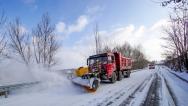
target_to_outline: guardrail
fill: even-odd
[[[7,98],[10,91],[16,89],[24,87],[29,86],[36,84],[37,84],[40,82],[38,81],[34,82],[32,82],[26,83],[16,84],[8,85],[0,86],[0,96],[3,96],[4,94],[5,98]]]

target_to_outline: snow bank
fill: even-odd
[[[173,73],[184,79],[188,81],[188,73],[184,71],[185,72],[180,72],[170,71]]]

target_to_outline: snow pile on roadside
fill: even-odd
[[[166,66],[163,66],[163,68],[178,76],[183,79],[187,81],[188,83],[188,73],[184,70],[183,72],[175,71],[174,71]]]
[[[180,72],[170,71],[173,73],[184,79],[188,81],[188,73],[184,71],[185,72]]]

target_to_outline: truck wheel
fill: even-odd
[[[124,77],[129,78],[130,76],[131,71],[130,70],[126,72],[126,76],[125,74]]]
[[[130,76],[130,72],[127,73],[127,78],[131,77]]]
[[[94,80],[92,85],[92,89],[96,91],[99,86],[99,81],[98,80]]]
[[[119,71],[118,74],[118,79],[116,80],[121,81],[123,77],[123,76],[121,71]]]
[[[117,79],[117,76],[115,72],[112,73],[112,78],[110,78],[111,83],[115,83]]]

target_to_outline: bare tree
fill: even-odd
[[[106,44],[102,50],[103,53],[110,52],[112,52],[111,48],[107,45]]]
[[[30,35],[25,32],[24,31],[21,23],[19,19],[15,19],[15,21],[10,23],[8,29],[8,34],[10,38],[9,44],[10,48],[13,52],[14,53],[18,54],[21,58],[21,60],[23,60],[26,65],[28,65],[30,61],[31,57],[31,53],[30,40],[29,42]],[[13,56],[12,54],[12,58],[16,58]]]
[[[118,47],[118,45],[112,50],[114,51],[121,52],[124,56],[131,57],[132,51],[133,50],[129,43],[125,42],[124,43],[121,47],[120,44]]]
[[[6,56],[6,54],[4,53],[7,43],[5,39],[6,35],[4,27],[5,24],[7,19],[5,15],[5,11],[4,13],[3,11],[0,17],[0,55],[2,56]]]
[[[95,40],[96,48],[96,54],[100,54],[102,51],[101,37],[100,37],[98,29],[98,24],[96,24],[94,31]]]
[[[185,1],[183,0],[165,0],[162,2],[162,6],[167,6],[168,4],[175,3],[175,4]]]
[[[35,59],[38,64],[42,64],[48,67],[52,66],[52,65],[56,64],[56,62],[55,55],[59,47],[58,43],[56,39],[55,29],[54,24],[53,26],[50,22],[50,16],[49,18],[48,14],[44,14],[41,21],[33,31],[33,39],[34,55]]]
[[[174,58],[176,58],[180,72],[183,65],[188,69],[188,1],[186,0],[182,0],[182,2],[178,4],[173,7],[173,12],[170,16],[170,23],[171,23],[170,27],[165,29],[165,33],[169,36],[165,38],[164,38],[168,43],[168,45],[164,47],[169,51],[171,51],[171,56],[173,55]]]
[[[135,47],[132,51],[132,55],[131,56],[133,60],[133,69],[140,69],[146,67],[149,61],[147,60],[144,54],[141,49],[143,47],[140,46]]]

